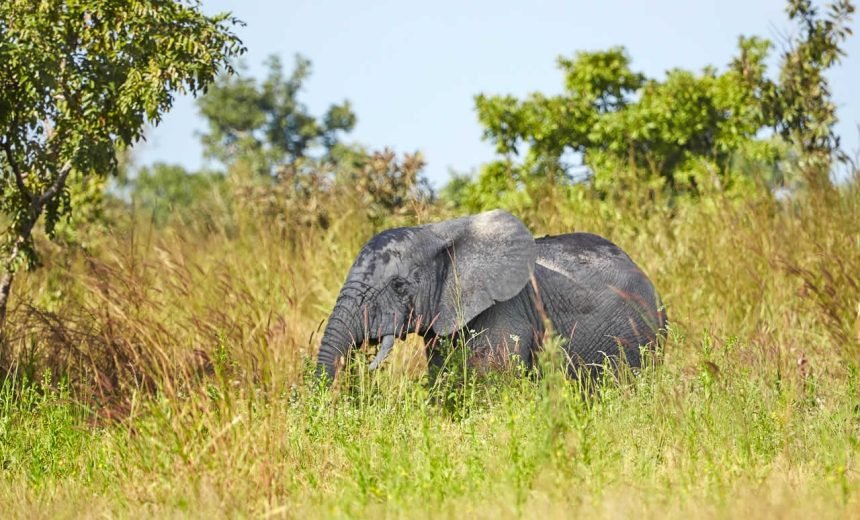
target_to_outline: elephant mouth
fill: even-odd
[[[383,334],[374,338],[369,338],[367,342],[371,345],[380,345],[379,349],[375,357],[368,367],[370,371],[377,370],[388,357],[392,351],[396,339],[405,340],[409,333],[414,332],[410,327],[411,321],[408,324],[395,327],[396,333]]]

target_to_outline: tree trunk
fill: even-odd
[[[3,266],[3,276],[0,280],[0,362],[4,362],[8,354],[8,338],[7,315],[9,299],[16,269],[16,263],[25,245],[30,242],[33,230],[46,205],[65,188],[65,184],[72,167],[71,162],[66,162],[58,171],[53,183],[41,194],[30,193],[24,182],[24,174],[17,168],[14,172],[18,187],[22,194],[30,203],[30,212],[29,219],[22,223],[19,229],[13,246]],[[11,157],[11,152],[7,151],[7,157]]]
[[[0,283],[0,342],[5,336],[5,327],[8,301],[14,276],[14,274],[10,272],[5,272]],[[0,349],[2,349],[3,345],[0,345]]]
[[[5,372],[9,366],[11,345],[8,340],[8,333],[6,323],[8,302],[14,277],[14,272],[11,267],[17,254],[17,246],[14,246],[11,254],[4,267],[4,271],[0,280],[0,371]]]
[[[0,279],[0,361],[3,361],[7,352],[5,352],[8,347],[7,342],[7,316],[8,304],[15,273],[15,264],[22,249],[22,246],[30,240],[34,226],[40,215],[42,206],[38,205],[33,208],[35,212],[29,221],[23,225],[9,255],[4,262],[2,279]]]
[[[24,174],[20,169],[14,168],[15,177],[21,194],[30,204],[30,218],[22,224],[18,231],[16,239],[9,256],[5,261],[3,278],[0,282],[0,350],[4,339],[8,301],[15,272],[15,264],[25,244],[30,241],[32,232],[46,205],[65,188],[65,184],[72,167],[71,163],[67,161],[58,171],[56,179],[45,191],[40,194],[30,192],[25,185]],[[7,150],[7,157],[12,157],[12,153]]]

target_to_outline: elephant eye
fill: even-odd
[[[391,285],[394,291],[401,294],[405,291],[407,285],[407,281],[403,278],[397,277],[392,280]]]

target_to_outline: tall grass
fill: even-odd
[[[555,195],[517,212],[536,235],[581,230],[600,233],[619,244],[653,279],[667,307],[672,329],[659,365],[648,368],[637,378],[586,393],[564,377],[550,346],[540,379],[498,373],[456,384],[427,384],[419,340],[397,347],[393,362],[378,374],[357,370],[352,384],[321,391],[305,378],[317,347],[322,324],[358,247],[380,226],[345,203],[324,227],[300,224],[273,227],[263,221],[222,213],[156,228],[140,217],[93,235],[90,253],[49,251],[45,267],[16,286],[11,316],[9,375],[0,389],[0,500],[7,514],[18,516],[372,516],[447,517],[723,516],[792,517],[860,515],[857,462],[860,427],[860,195],[856,182],[834,193],[779,202],[765,195],[739,202],[718,198],[642,211],[635,205]],[[430,205],[395,223],[412,223],[453,216],[450,211]]]

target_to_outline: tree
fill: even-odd
[[[741,54],[723,74],[710,67],[698,74],[678,69],[669,71],[662,81],[647,78],[630,67],[630,59],[623,48],[594,52],[579,52],[573,59],[559,58],[558,63],[565,75],[565,88],[562,94],[550,97],[536,92],[523,101],[507,96],[476,96],[478,118],[485,127],[484,137],[492,141],[503,158],[497,165],[483,169],[481,176],[511,176],[514,181],[480,179],[478,184],[514,187],[546,182],[561,184],[581,180],[584,173],[601,193],[623,185],[625,172],[633,172],[635,183],[650,179],[674,193],[694,191],[701,189],[703,160],[716,175],[715,181],[724,185],[730,181],[728,164],[733,155],[754,139],[760,129],[770,124],[763,109],[764,93],[769,88],[763,63],[769,44],[762,40],[741,38],[740,43]]]
[[[406,154],[400,159],[391,150],[372,151],[358,144],[344,142],[344,138],[356,125],[357,119],[348,100],[331,104],[321,117],[313,115],[299,97],[311,70],[310,60],[296,55],[293,71],[285,76],[280,58],[272,56],[267,59],[267,75],[262,81],[242,75],[220,78],[197,103],[208,124],[208,131],[200,137],[207,155],[225,165],[233,203],[239,203],[240,213],[285,229],[296,223],[325,227],[330,219],[330,212],[343,212],[344,195],[349,194],[350,203],[360,205],[372,223],[380,224],[385,218],[404,214],[413,203],[433,199],[432,190],[422,174],[424,162],[420,154]]]
[[[768,40],[740,37],[738,53],[723,73],[710,66],[697,73],[674,68],[662,79],[647,78],[633,69],[624,48],[578,53],[572,58],[557,59],[564,76],[564,92],[554,97],[535,93],[522,100],[509,96],[476,95],[477,116],[484,128],[484,138],[494,143],[501,159],[481,169],[476,182],[456,189],[461,204],[475,210],[507,201],[520,201],[548,185],[569,186],[585,177],[600,196],[637,187],[675,197],[681,195],[697,196],[710,190],[744,192],[752,182],[771,182],[785,176],[764,165],[775,165],[786,155],[797,155],[808,185],[827,186],[831,156],[838,151],[838,137],[834,134],[835,112],[825,74],[843,55],[840,45],[850,32],[848,25],[854,8],[850,0],[839,0],[827,6],[827,16],[821,16],[810,0],[788,0],[788,17],[800,23],[801,31],[788,42],[788,49],[783,53],[778,82],[769,79],[765,64],[772,46]],[[762,136],[772,130],[795,147],[789,152],[782,139]],[[769,176],[765,178],[749,178],[750,174]]]
[[[787,10],[790,19],[797,22],[800,30],[799,36],[789,40],[782,56],[780,71],[779,88],[772,100],[772,109],[775,113],[780,134],[795,147],[801,156],[800,171],[809,186],[820,189],[830,186],[829,176],[834,153],[841,159],[846,159],[839,151],[839,139],[834,130],[837,121],[836,110],[825,71],[839,63],[844,54],[840,45],[852,32],[849,24],[855,8],[850,0],[839,0],[826,5],[827,16],[819,16],[819,9],[813,6],[811,0],[789,0]]]
[[[171,213],[180,213],[183,217],[187,217],[213,194],[223,182],[223,177],[203,172],[191,173],[179,165],[159,163],[140,169],[134,179],[128,181],[133,202],[147,211],[155,224],[162,225],[166,223]]]
[[[2,244],[2,278],[0,282],[0,328],[5,322],[6,309],[14,275],[21,266],[33,267],[37,260],[32,231],[43,214],[45,234],[52,237],[57,223],[72,212],[68,188],[69,176],[87,177],[108,175],[116,171],[116,147],[127,147],[140,139],[147,122],[157,123],[171,107],[176,93],[196,94],[206,88],[222,68],[230,71],[230,60],[245,51],[232,29],[239,21],[227,14],[204,16],[198,0],[71,0],[63,2],[22,0],[6,0],[0,4],[0,160],[0,209],[9,222]]]
[[[246,163],[257,173],[273,177],[277,167],[307,158],[322,149],[323,156],[329,155],[339,142],[339,134],[351,131],[357,122],[348,101],[331,105],[321,119],[314,117],[299,99],[299,94],[311,71],[311,62],[302,56],[296,56],[293,72],[285,78],[281,61],[276,55],[267,60],[268,75],[261,83],[251,77],[226,75],[221,77],[198,102],[201,113],[207,121],[209,129],[202,137],[206,155],[228,165],[241,161]]]

